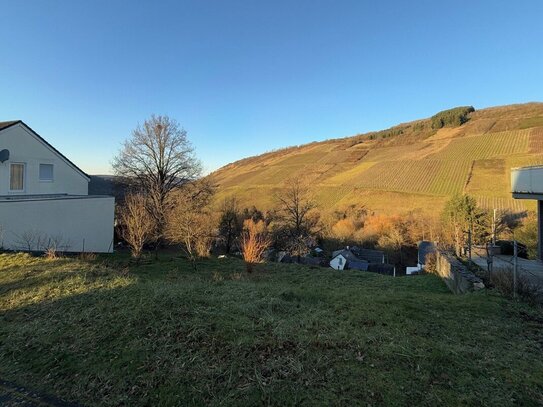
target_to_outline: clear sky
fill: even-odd
[[[432,115],[439,110],[460,105],[488,106],[543,100],[543,0],[400,1],[323,1],[319,0],[257,1],[202,0],[190,1],[39,1],[0,0],[0,120],[22,119],[87,172],[94,174],[111,172],[110,161],[133,128],[153,113],[170,115],[184,126],[208,172],[234,160],[280,147],[381,129],[398,123]]]

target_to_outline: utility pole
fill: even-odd
[[[514,240],[514,258],[513,279],[513,297],[516,298],[517,292],[517,278],[518,258],[518,245],[516,240]]]
[[[493,247],[491,242],[489,242],[486,247],[487,255],[487,265],[489,280],[491,280],[492,273],[493,267]]]
[[[472,260],[472,231],[471,224],[468,230],[468,257],[470,264]]]
[[[498,209],[494,208],[493,213],[492,233],[492,245],[495,246],[496,246],[496,242],[497,226],[497,210]]]

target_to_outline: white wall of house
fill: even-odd
[[[419,266],[413,267],[406,267],[406,275],[410,275],[414,273],[416,273],[422,271],[422,268],[420,264],[417,265]]]
[[[16,198],[0,200],[0,246],[9,250],[28,250],[26,237],[35,237],[30,250],[44,250],[44,246],[50,241],[58,240],[62,246],[61,250],[69,252],[97,252],[105,253],[112,252],[113,247],[114,209],[114,198],[104,196],[96,197],[63,197],[58,199],[46,198]],[[39,240],[42,247],[38,247]]]
[[[340,254],[333,258],[330,262],[330,267],[336,270],[344,270],[346,263],[347,260],[346,260],[344,256]]]
[[[7,149],[11,152],[8,162],[0,163],[0,195],[6,195],[23,194],[27,195],[46,194],[58,194],[87,195],[89,178],[76,168],[41,140],[29,129],[24,124],[20,123],[0,131],[0,150]],[[11,164],[24,163],[24,181],[23,190],[10,190],[10,172],[12,168]],[[53,179],[40,179],[40,164],[53,164]]]

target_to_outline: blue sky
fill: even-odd
[[[381,129],[402,122],[425,117],[445,108],[470,104],[479,107],[543,100],[543,1],[349,1],[226,1],[1,1],[0,120],[22,119],[86,171],[94,174],[110,172],[110,161],[133,128],[153,113],[170,115],[184,126],[208,172],[234,160],[280,147]]]

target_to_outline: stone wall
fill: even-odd
[[[438,250],[436,253],[436,272],[445,282],[451,291],[456,294],[462,294],[470,291],[482,289],[485,287],[481,279],[468,270],[466,266],[459,261],[455,256],[449,253]]]

